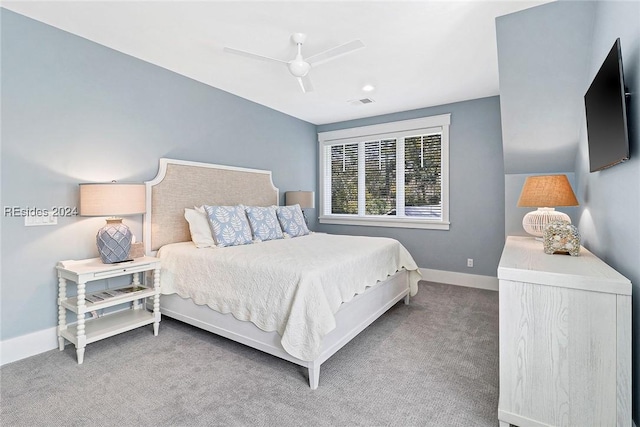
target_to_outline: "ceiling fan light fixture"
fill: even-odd
[[[301,59],[297,58],[289,63],[288,66],[290,73],[296,77],[302,77],[306,76],[311,68],[311,65]]]

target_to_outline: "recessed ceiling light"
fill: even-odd
[[[362,87],[362,90],[366,92],[370,92],[374,90],[375,88],[376,87],[370,84],[367,84]]]

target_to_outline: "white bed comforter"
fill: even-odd
[[[334,235],[314,233],[307,236],[269,241],[234,247],[197,249],[192,242],[171,244],[161,248],[158,256],[162,259],[161,288],[163,294],[177,294],[184,298],[190,297],[197,305],[206,305],[221,313],[231,313],[239,320],[250,321],[264,331],[278,331],[283,349],[293,356],[306,361],[314,360],[319,354],[323,337],[336,327],[334,315],[343,302],[347,302],[370,286],[403,268],[410,272],[410,294],[416,295],[420,271],[409,253],[397,240],[386,238]]]

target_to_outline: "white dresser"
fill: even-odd
[[[581,248],[580,256],[548,255],[543,252],[542,242],[526,237],[508,237],[502,255],[498,269],[499,287],[500,389],[498,416],[501,427],[511,424],[522,427],[533,426],[632,426],[631,411],[631,282],[586,249]]]

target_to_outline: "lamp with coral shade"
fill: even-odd
[[[565,213],[556,211],[554,207],[567,206],[578,206],[579,204],[573,191],[566,175],[542,175],[540,176],[530,176],[526,178],[520,197],[517,204],[518,207],[536,207],[537,210],[529,212],[524,216],[522,224],[525,231],[539,239],[543,236],[544,227],[552,221],[563,220],[571,222],[570,217]]]

